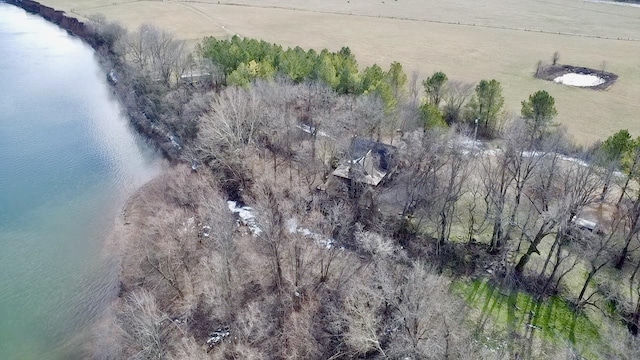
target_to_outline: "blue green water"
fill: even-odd
[[[105,248],[105,241],[126,198],[159,171],[159,158],[130,128],[106,81],[105,74],[90,48],[64,31],[38,17],[12,6],[0,3],[0,359],[68,359],[83,340],[82,335],[117,292],[117,267]]]

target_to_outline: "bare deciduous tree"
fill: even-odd
[[[616,234],[619,223],[614,220],[608,234],[603,234],[589,233],[584,231],[576,232],[575,240],[572,244],[581,250],[581,254],[587,264],[587,275],[575,302],[575,306],[580,309],[587,305],[596,305],[590,301],[597,292],[596,290],[588,294],[588,289],[597,273],[614,260],[619,250],[619,242],[617,241]]]
[[[99,14],[89,15],[90,24],[93,28],[101,44],[111,51],[118,53],[122,50],[120,44],[123,38],[127,37],[127,30],[120,24],[113,22],[109,22],[105,15]]]
[[[540,217],[534,224],[532,231],[525,237],[531,242],[525,254],[520,258],[516,267],[516,272],[521,273],[533,253],[539,253],[537,248],[544,237],[555,231],[557,235],[545,261],[542,271],[543,276],[555,250],[561,253],[569,243],[566,238],[574,225],[577,216],[583,212],[586,208],[596,202],[598,189],[602,182],[593,166],[585,166],[579,163],[564,161],[555,152],[548,155],[542,164],[536,176],[534,189],[527,197],[529,203]]]
[[[137,359],[164,359],[167,355],[170,342],[170,335],[169,326],[171,326],[171,321],[165,313],[158,309],[154,296],[146,290],[139,290],[130,294],[126,300],[124,306],[120,320],[120,325],[125,335],[125,339],[128,344],[130,349],[134,349],[134,353],[129,354],[130,358]]]
[[[263,246],[264,252],[269,260],[274,285],[279,288],[283,286],[284,276],[283,271],[284,243],[288,241],[285,229],[286,225],[283,210],[283,204],[270,187],[263,185],[262,189],[257,189],[257,202],[256,207],[257,215],[256,217],[261,230],[258,237]]]
[[[451,125],[452,124],[460,122],[462,120],[463,110],[467,102],[473,94],[474,89],[474,85],[472,84],[457,80],[450,80],[447,84],[444,99],[445,102],[443,110],[443,115],[446,122]]]
[[[485,156],[480,160],[481,170],[480,176],[484,189],[484,200],[486,204],[487,218],[491,220],[492,224],[491,247],[492,251],[496,251],[502,248],[504,244],[504,225],[508,201],[509,192],[514,179],[513,173],[508,169],[509,159],[500,152],[495,156]]]
[[[623,204],[622,206],[618,206],[618,212],[617,216],[623,217],[624,223],[623,246],[615,265],[616,269],[622,269],[626,261],[631,248],[631,244],[632,240],[637,238],[637,236],[640,231],[640,192],[637,192],[635,200],[629,204]]]
[[[175,72],[180,73],[184,72],[186,56],[185,46],[183,41],[176,40],[172,34],[148,24],[143,24],[134,32],[129,34],[126,40],[126,53],[127,57],[139,70],[144,71],[153,78],[157,78],[169,85],[171,75]]]
[[[256,136],[262,125],[259,113],[261,102],[259,98],[251,91],[236,87],[230,87],[221,92],[214,100],[211,111],[203,116],[200,123],[199,139],[200,149],[206,156],[211,156],[219,150],[217,145],[222,144],[230,148],[234,148],[244,144],[251,144],[256,140]]]
[[[460,324],[463,307],[462,302],[449,294],[449,281],[442,276],[428,271],[423,263],[415,263],[401,279],[389,279],[381,284],[386,300],[395,310],[393,325],[391,352],[395,358],[402,357],[430,358],[437,359],[459,358],[466,349],[463,342],[467,340],[469,335]]]
[[[353,352],[351,356],[368,354],[371,351],[376,351],[385,357],[387,357],[381,343],[381,321],[378,317],[378,311],[383,305],[383,298],[374,292],[371,288],[359,284],[354,286],[345,299],[341,316],[345,319],[347,328],[343,338],[345,342]]]

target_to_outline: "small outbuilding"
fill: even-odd
[[[574,218],[574,222],[575,224],[579,229],[591,232],[595,232],[597,229],[597,223],[594,221],[589,220],[582,218]]]

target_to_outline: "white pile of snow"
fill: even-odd
[[[239,215],[239,221],[244,225],[248,227],[255,236],[259,236],[262,231],[258,225],[256,221],[254,213],[252,208],[247,206],[238,206],[237,201],[227,201],[228,206],[231,212]]]
[[[588,74],[570,73],[554,78],[554,82],[559,83],[564,85],[580,87],[591,87],[600,85],[606,82],[604,79],[595,75]]]

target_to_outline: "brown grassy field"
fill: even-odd
[[[640,8],[575,0],[489,0],[481,3],[470,0],[435,1],[427,0],[387,0],[383,1],[347,0],[306,1],[302,0],[235,0],[232,5],[227,1],[149,1],[41,0],[45,4],[82,18],[98,12],[131,28],[148,21],[175,33],[180,37],[193,43],[208,35],[222,37],[234,34],[262,39],[288,46],[337,49],[349,45],[362,65],[379,64],[386,67],[392,60],[401,62],[407,72],[418,71],[424,76],[439,70],[446,72],[449,77],[474,82],[484,78],[495,78],[502,83],[508,112],[518,113],[521,101],[539,89],[548,90],[556,99],[558,121],[567,126],[577,142],[585,144],[604,138],[622,128],[628,128],[636,137],[640,132]],[[560,63],[597,68],[606,62],[606,70],[619,75],[619,81],[606,91],[572,88],[533,78],[532,74],[538,60],[549,61],[555,50],[561,53]]]

